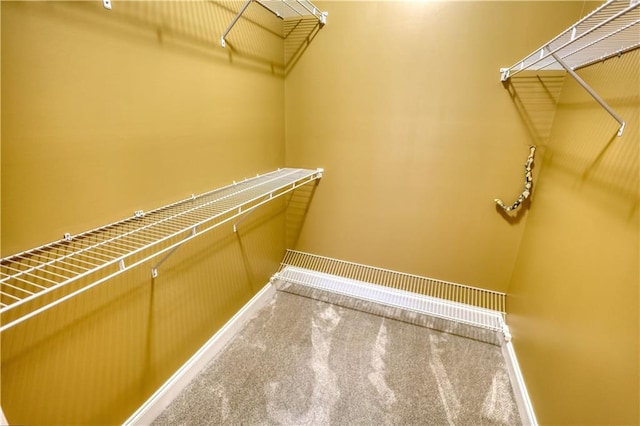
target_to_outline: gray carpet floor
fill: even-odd
[[[274,297],[244,328],[216,359],[212,360],[155,421],[155,425],[477,425],[520,425],[520,420],[501,350],[498,346],[284,292],[277,292]]]

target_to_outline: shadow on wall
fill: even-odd
[[[313,185],[307,185],[300,187],[295,190],[287,201],[285,239],[286,248],[291,249],[296,247],[313,198],[319,182],[317,179]]]
[[[524,72],[502,83],[508,91],[514,105],[531,138],[531,143],[540,147],[546,145],[550,137],[555,114],[564,82],[564,74],[552,73],[545,75],[528,75]]]
[[[107,31],[117,38],[127,37],[126,42],[131,42],[131,36],[135,35],[142,42],[152,42],[160,48],[173,49],[183,54],[197,55],[209,60],[222,61],[257,71],[282,76],[289,72],[320,29],[317,19],[292,19],[284,21],[262,7],[250,5],[227,36],[227,48],[221,47],[221,36],[243,5],[244,1],[190,1],[184,2],[162,1],[121,2],[114,1],[112,10],[103,9],[101,2],[53,2],[49,4],[49,16],[71,20],[73,25],[84,24]]]
[[[255,210],[236,225],[236,234],[229,223],[185,244],[159,268],[159,275],[152,279],[151,268],[158,259],[153,259],[4,332],[2,336],[2,407],[9,421],[16,424],[121,424],[262,287],[276,270],[285,251],[285,238],[297,239],[307,208],[316,185],[308,185],[295,191],[289,200],[280,199]],[[292,226],[284,223],[291,217],[299,219]]]
[[[558,106],[557,117],[562,120],[578,115],[582,118],[572,126],[560,126],[553,138],[559,140],[551,148],[545,159],[558,170],[573,176],[574,187],[578,189],[584,185],[598,189],[609,200],[604,204],[612,208],[623,208],[619,212],[632,218],[638,206],[638,190],[640,179],[637,172],[639,148],[637,142],[640,137],[639,130],[640,124],[637,112],[640,105],[640,76],[637,71],[640,67],[640,49],[624,55],[623,60],[615,58],[593,65],[580,71],[581,75],[592,87],[626,122],[625,131],[621,137],[616,136],[620,124],[572,80],[573,90],[564,95]]]
[[[318,33],[322,27],[317,19],[313,18],[304,18],[306,19],[288,20],[284,22],[284,55],[285,75],[288,75],[293,69],[301,57]]]

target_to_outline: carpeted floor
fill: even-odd
[[[500,347],[474,340],[284,292],[277,292],[273,299],[247,325],[214,361],[208,365],[155,421],[154,425],[256,425],[519,425],[520,421]]]

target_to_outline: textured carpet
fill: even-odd
[[[520,421],[500,347],[474,340],[284,292],[277,292],[273,299],[254,317],[236,337],[187,387],[155,421],[156,425],[250,424],[292,425],[519,425]]]

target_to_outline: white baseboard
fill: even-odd
[[[512,341],[508,341],[502,343],[502,351],[507,367],[515,398],[521,418],[523,426],[537,426],[538,424],[533,409],[516,356]]]
[[[0,425],[9,425],[9,424],[5,416],[1,407],[0,408]]]
[[[148,425],[160,415],[179,394],[196,376],[219,352],[253,316],[264,304],[270,300],[276,291],[274,286],[268,284],[260,291],[246,304],[203,346],[146,401],[130,418],[125,421],[124,425]]]

